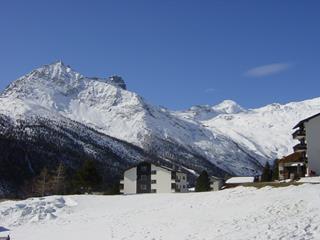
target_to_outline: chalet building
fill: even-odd
[[[125,171],[123,178],[120,182],[120,192],[124,194],[154,193],[164,193],[183,192],[187,192],[188,188],[187,175],[184,173],[178,170],[148,162],[142,162],[137,165],[130,168]]]
[[[301,158],[300,161],[306,164],[306,168],[306,172],[305,170],[307,176],[311,176],[320,175],[320,117],[320,113],[305,119],[301,121],[294,127],[295,131],[293,134],[293,138],[299,141],[299,143],[293,147],[294,153],[299,153]]]
[[[217,191],[221,190],[225,182],[226,181],[222,178],[217,177],[213,176],[211,176],[210,179],[210,187],[212,191]]]
[[[304,177],[306,173],[307,163],[306,165],[307,160],[306,159],[305,152],[295,152],[279,160],[278,161],[279,176],[279,180],[291,179],[292,180],[302,177]]]

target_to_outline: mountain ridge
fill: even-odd
[[[147,153],[151,153],[174,164],[180,164],[191,170],[198,170],[208,167],[218,175],[227,173],[231,175],[255,175],[259,174],[264,164],[290,152],[294,142],[291,138],[291,127],[300,120],[317,112],[320,107],[320,98],[285,104],[271,104],[257,109],[245,109],[232,100],[226,100],[216,105],[195,106],[183,111],[174,111],[148,103],[144,98],[129,90],[121,77],[115,75],[110,78],[85,77],[60,61],[36,69],[14,81],[0,95],[0,113],[11,118],[13,122],[23,120],[28,121],[36,116],[50,120],[62,118],[91,128],[103,134],[137,146]]]

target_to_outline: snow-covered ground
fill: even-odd
[[[123,196],[53,196],[45,198],[37,198],[19,202],[9,201],[0,203],[0,224],[12,229],[12,240],[19,240],[93,239],[152,240],[174,240],[249,239],[320,239],[320,184],[304,184],[299,186],[293,186],[282,188],[273,188],[267,187],[260,189],[240,187],[219,192],[176,194],[158,194]]]

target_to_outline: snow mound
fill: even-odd
[[[214,239],[225,240],[268,240],[272,239],[293,240],[303,240],[320,239],[320,210],[319,206],[320,196],[320,184],[303,184],[302,185],[279,188],[266,187],[259,189],[251,187],[241,187],[215,192],[179,194],[145,194],[125,196],[102,196],[86,195],[72,196],[69,204],[74,205],[74,198],[78,204],[73,210],[72,214],[60,213],[54,213],[60,219],[43,220],[40,225],[33,222],[16,226],[10,226],[3,222],[7,217],[0,218],[0,223],[11,229],[11,238],[17,240],[45,240],[68,239],[86,240],[91,239],[136,240],[210,240]],[[47,197],[44,202],[52,206],[56,202],[60,203],[60,197]],[[16,209],[17,202],[11,202],[0,203],[0,209],[11,206]],[[32,199],[34,206],[40,206],[41,199]],[[16,221],[21,221],[21,217],[17,214]],[[26,200],[17,204],[26,204]],[[71,207],[64,206],[63,211]],[[62,209],[54,207],[58,211]]]
[[[51,197],[41,198],[34,198],[23,201],[20,201],[16,203],[12,201],[6,202],[0,207],[0,222],[5,224],[7,226],[17,226],[22,225],[26,223],[37,223],[45,221],[57,219],[63,213],[71,213],[72,207],[77,206],[77,202],[70,197],[52,196]]]

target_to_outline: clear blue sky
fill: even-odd
[[[255,107],[274,102],[282,103],[320,96],[320,81],[319,77],[320,65],[320,0],[270,0],[266,1],[250,0],[235,0],[231,1],[219,0],[163,0],[159,1],[145,0],[82,1],[60,0],[51,1],[41,0],[6,0],[0,2],[0,90],[13,80],[39,66],[60,59],[84,75],[105,77],[115,73],[124,77],[129,89],[137,92],[152,103],[175,109],[182,109],[198,104],[214,104],[226,99],[231,99],[248,108]]]

